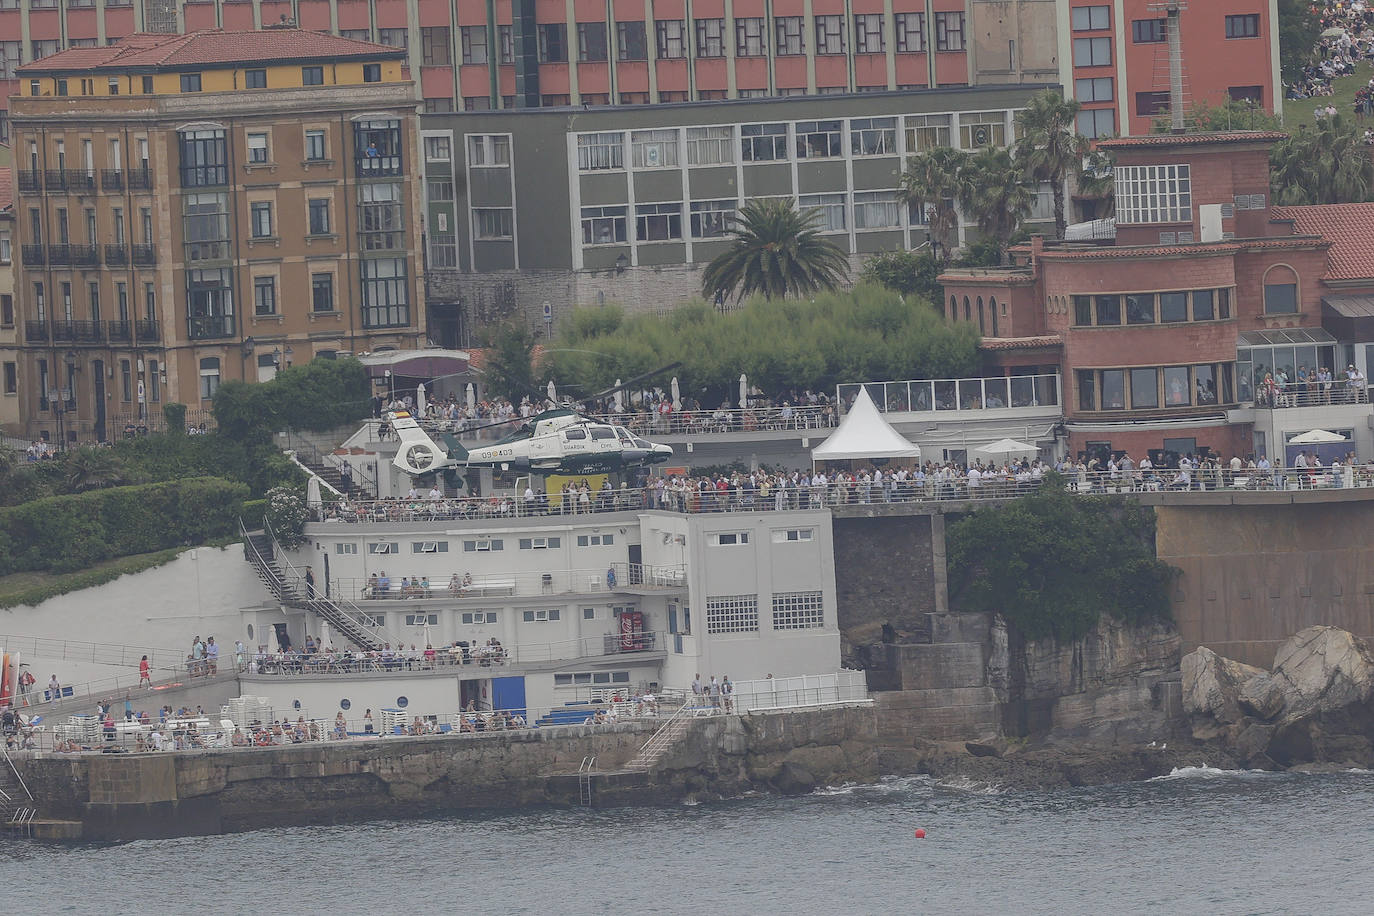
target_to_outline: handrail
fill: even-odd
[[[246,653],[254,674],[271,677],[340,676],[363,674],[387,674],[429,670],[504,667],[664,651],[664,634],[654,631],[640,631],[627,638],[618,633],[607,633],[545,643],[490,647],[474,643],[465,647],[447,643],[429,646],[435,652],[434,659],[426,659],[416,643],[416,654],[411,654],[403,642],[387,644],[397,647],[388,654],[387,650],[293,652],[287,653]]]
[[[836,386],[836,399],[842,413],[846,411],[861,388],[868,390],[875,405],[880,412],[934,413],[944,411],[977,411],[1053,407],[1061,405],[1061,376],[1057,373],[1021,376],[999,376],[951,379],[927,379],[842,383]]]
[[[149,656],[150,666],[156,669],[165,669],[174,667],[184,659],[184,650],[127,646],[116,644],[57,639],[43,637],[0,634],[0,645],[10,652],[17,652],[27,656],[58,659],[65,661],[79,661],[97,664],[137,666],[143,655]],[[112,653],[117,651],[119,660],[114,660]],[[101,650],[107,650],[112,654],[101,655]],[[167,660],[168,655],[172,656],[172,663]]]
[[[0,743],[0,754],[3,754],[6,763],[18,781],[19,784],[30,802],[35,801],[34,797],[9,755],[8,750]]]
[[[674,723],[685,717],[688,707],[685,701],[678,708],[650,737],[638,750],[637,756],[652,753],[658,749],[659,745],[666,745],[668,739],[663,735]]]

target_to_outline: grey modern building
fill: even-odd
[[[699,294],[701,267],[728,246],[727,232],[738,207],[748,199],[781,197],[820,211],[823,230],[858,261],[882,250],[917,248],[929,243],[924,206],[898,204],[896,193],[903,164],[910,155],[942,145],[970,150],[1014,141],[1015,113],[1041,85],[1020,86],[593,108],[536,109],[425,115],[421,120],[425,175],[427,270],[431,316],[447,344],[464,344],[457,321],[470,328],[511,312],[522,312],[537,324],[573,306],[613,300],[633,309],[668,309]],[[1048,184],[1039,192],[1032,220],[1052,219]]]

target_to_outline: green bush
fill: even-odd
[[[175,402],[170,402],[163,405],[163,414],[167,431],[174,435],[185,434],[187,429],[186,425],[187,405]]]
[[[274,379],[263,383],[225,382],[217,390],[212,404],[218,428],[236,441],[250,443],[268,442],[274,432],[287,428],[303,430],[328,430],[366,417],[370,407],[370,388],[365,368],[355,358],[335,360],[314,360],[304,365],[280,370]]]
[[[249,489],[242,484],[216,478],[203,477],[126,487],[116,487],[72,495],[50,497],[0,509],[0,575],[23,571],[67,572],[82,569],[111,558],[197,544],[234,533]]]
[[[1104,613],[1132,624],[1171,617],[1170,593],[1177,569],[1155,558],[1153,511],[1120,497],[1086,497],[1066,493],[1060,476],[1051,474],[1038,493],[999,506],[983,508],[948,526],[949,585],[952,604],[962,610],[999,613],[1027,638],[1077,639],[1091,629]]]
[[[267,499],[252,499],[244,502],[241,517],[246,528],[251,532],[262,528],[267,505]]]

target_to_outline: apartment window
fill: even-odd
[[[795,147],[798,159],[832,158],[843,155],[842,132],[842,122],[837,119],[827,121],[815,121],[797,122],[795,126]]]
[[[1231,15],[1225,17],[1225,35],[1226,39],[1241,38],[1254,38],[1259,36],[1259,14],[1244,14],[1242,15]]]
[[[623,135],[619,133],[589,133],[577,135],[578,162],[580,171],[590,171],[620,169],[624,168],[623,157]]]
[[[900,226],[900,210],[894,191],[880,191],[878,192],[854,192],[853,199],[855,229],[886,229]]]
[[[0,230],[0,264],[10,264],[12,261],[12,249],[11,234],[9,230]]]
[[[1086,109],[1079,112],[1077,118],[1077,129],[1079,134],[1090,139],[1113,136],[1116,132],[1115,121],[1115,111],[1111,109]]]
[[[1148,117],[1167,113],[1170,109],[1170,93],[1166,91],[1157,92],[1135,92],[1135,114]]]
[[[561,613],[559,609],[550,609],[546,610],[526,610],[522,612],[522,622],[544,622],[557,621],[560,619]]]
[[[426,625],[433,626],[438,626],[439,614],[409,614],[405,616],[406,626],[412,626],[421,627]]]
[[[119,79],[115,77],[107,78],[107,91],[109,95],[116,96],[120,94],[120,84]]]
[[[924,13],[897,13],[894,18],[896,38],[896,49],[898,53],[917,53],[926,51],[926,42],[924,28]]]
[[[143,94],[152,94],[154,91],[154,82],[152,76],[141,76],[141,90]]]
[[[468,625],[496,624],[498,619],[498,612],[492,611],[476,611],[474,612],[463,612],[460,619],[463,624]]]
[[[1134,20],[1132,24],[1132,43],[1162,43],[1166,41],[1166,20],[1161,18],[1156,19]]]
[[[960,119],[961,142],[964,149],[974,149],[987,146],[1006,146],[1006,120],[1003,112],[973,112],[961,114]]]
[[[734,164],[733,128],[729,127],[688,127],[686,133],[687,161],[689,165],[723,165]]]
[[[678,132],[675,128],[654,130],[631,131],[632,164],[636,168],[661,168],[678,166]]]
[[[578,46],[578,60],[586,62],[597,62],[607,60],[607,34],[605,22],[585,22],[577,24]]]
[[[686,57],[685,24],[682,20],[655,20],[656,48],[656,54],[659,59],[680,59]]]
[[[161,380],[159,364],[157,360],[149,360],[149,383],[148,385],[149,397],[152,402],[156,403],[161,401]]]
[[[964,12],[935,12],[936,51],[961,51],[965,50],[964,35]]]
[[[1292,314],[1298,312],[1297,283],[1290,283],[1270,284],[1266,283],[1264,287],[1264,310],[1266,314]]]
[[[322,130],[306,130],[305,135],[305,157],[307,161],[322,161],[326,159],[326,132]]]
[[[823,600],[821,591],[810,592],[775,594],[772,599],[773,630],[817,628],[823,627]]]
[[[616,26],[617,34],[617,60],[647,60],[647,47],[645,25],[644,21],[631,21],[629,22],[618,22]]]
[[[426,199],[430,201],[451,201],[455,199],[453,180],[446,178],[431,178],[426,180]]]
[[[475,237],[480,240],[497,240],[513,238],[513,210],[509,208],[475,208],[473,212],[474,230]]]
[[[727,235],[734,221],[736,209],[736,200],[710,200],[690,202],[690,226],[692,237],[697,239],[718,238]]]
[[[3,392],[7,395],[13,395],[17,394],[17,364],[14,362],[5,362],[3,365]]]
[[[1155,323],[1155,298],[1153,294],[1129,294],[1125,297],[1126,319],[1128,324],[1150,324]]]
[[[521,550],[532,550],[555,549],[561,548],[561,537],[533,537],[531,538],[520,538],[518,542],[518,548]]]
[[[406,263],[404,259],[363,259],[361,268],[362,289],[363,325],[367,328],[394,327],[407,326],[409,322]]]
[[[202,192],[183,195],[183,230],[187,261],[196,261],[224,259],[228,257],[229,223],[228,194],[220,192]]]
[[[449,137],[436,136],[424,137],[424,145],[425,157],[427,161],[451,161],[451,141]]]
[[[422,51],[422,64],[428,66],[446,66],[452,64],[451,41],[451,33],[449,27],[445,26],[421,27]]]
[[[847,227],[845,215],[845,193],[840,193],[826,194],[801,195],[798,200],[799,208],[803,211],[814,209],[818,211],[819,217],[815,225],[821,231],[845,231]]]
[[[1073,31],[1101,30],[1110,28],[1110,7],[1103,5],[1101,6],[1092,6],[1076,7],[1071,10],[1071,27]]]
[[[508,167],[510,163],[510,137],[506,135],[469,135],[467,139],[468,159],[469,166],[485,168],[496,167]]]
[[[145,312],[145,319],[149,321],[156,321],[156,300],[155,285],[151,282],[145,282],[144,286]],[[120,304],[121,312],[121,318],[125,317],[127,313],[127,304],[122,300]],[[119,284],[121,299],[123,299],[123,284]]]
[[[1105,370],[1100,373],[1101,385],[1101,407],[1105,410],[1125,410],[1125,380],[1126,374],[1124,370]]]
[[[479,539],[477,540],[467,540],[463,542],[464,552],[487,552],[502,551],[504,544],[503,539]]]
[[[1183,322],[1188,320],[1188,292],[1163,292],[1158,295],[1159,313],[1159,319],[1160,323]]]
[[[819,55],[836,55],[845,53],[844,17],[835,15],[814,16],[815,22],[816,52]]]
[[[376,63],[364,63],[362,70],[362,74],[363,82],[367,83],[380,82],[382,77],[381,65]]]
[[[1073,63],[1075,67],[1109,66],[1112,62],[1111,38],[1106,37],[1078,38],[1073,40]]]
[[[251,133],[246,136],[247,143],[248,163],[253,164],[266,164],[269,160],[268,135],[264,133]]]
[[[259,201],[250,203],[250,224],[252,238],[273,238],[273,218],[271,202]]]
[[[378,28],[378,43],[389,46],[403,49],[408,47],[408,28]]]
[[[180,75],[180,91],[183,93],[193,93],[201,91],[201,73],[188,73]]]
[[[854,119],[850,121],[851,153],[855,156],[895,155],[897,151],[896,140],[896,118],[874,118]]]
[[[654,203],[636,205],[636,232],[637,240],[642,242],[676,240],[682,239],[682,208],[680,203]]]
[[[1121,315],[1121,297],[1117,295],[1100,295],[1093,298],[1097,315],[1097,324],[1104,326],[1119,326],[1122,320]]]
[[[43,58],[57,53],[60,49],[60,42],[56,39],[41,39],[31,41],[31,45],[32,59],[36,61]]]
[[[323,67],[319,66],[309,66],[301,68],[301,78],[302,84],[306,86],[319,85],[323,85],[324,81],[323,72]]]
[[[245,71],[245,88],[252,89],[262,89],[267,87],[267,71],[264,69],[249,69]]]
[[[399,553],[399,542],[368,542],[368,553],[374,555],[386,555]]]
[[[259,316],[271,316],[277,314],[276,284],[273,277],[256,277],[253,281],[253,290],[255,314]]]
[[[209,400],[213,398],[219,386],[220,380],[220,360],[215,357],[202,358],[199,362],[200,388],[200,395],[202,400]]]
[[[308,201],[308,215],[309,233],[316,236],[329,234],[331,230],[330,217],[330,202],[328,198],[315,198]]]
[[[402,193],[400,184],[373,182],[359,185],[359,199],[358,226],[362,248],[367,251],[398,250],[405,247],[402,218]]]
[[[939,147],[951,147],[951,115],[920,115],[905,117],[905,125],[908,154],[923,152]]]
[[[885,53],[885,42],[883,14],[861,14],[854,17],[855,49],[857,53]]]
[[[775,35],[776,55],[781,56],[797,56],[805,53],[804,32],[804,19],[800,16],[784,16],[775,18]]]
[[[335,310],[334,301],[334,292],[333,275],[326,273],[320,274],[312,274],[311,282],[312,298],[312,311],[319,313],[331,312]]]
[[[1228,95],[1232,100],[1240,102],[1248,102],[1258,106],[1263,105],[1264,90],[1263,86],[1254,85],[1252,86],[1234,86],[1228,88]]]
[[[1075,80],[1075,97],[1080,102],[1109,102],[1113,100],[1113,79],[1108,77]]]
[[[500,64],[512,64],[514,60],[513,33],[513,26],[507,25],[498,25],[498,41],[500,48]],[[514,108],[513,97],[503,97],[503,108]]]
[[[1159,372],[1156,368],[1130,369],[1131,401],[1132,409],[1154,409],[1160,407],[1159,388]]]
[[[22,48],[22,42],[15,40],[9,41],[0,41],[0,79],[11,79],[16,78],[16,71],[21,62]]]
[[[96,322],[101,321],[100,288],[98,282],[88,282],[88,296],[91,319]]]
[[[562,23],[555,24],[541,24],[537,26],[539,59],[541,63],[558,62],[566,62],[568,58],[567,51],[566,24]]]
[[[0,295],[0,327],[14,327],[15,323],[15,319],[13,303],[13,298],[11,294]]]
[[[725,47],[724,40],[725,28],[724,19],[714,18],[696,19],[696,52],[698,57],[716,58],[725,56]]]
[[[735,19],[736,31],[736,57],[761,57],[767,55],[766,26],[766,19],[759,17],[743,17]]]
[[[1125,224],[1190,222],[1192,218],[1190,168],[1187,164],[1173,165],[1119,166],[1115,169],[1116,207],[1118,222]]]
[[[461,26],[460,30],[461,52],[461,62],[466,65],[479,64],[486,64],[488,60],[487,31],[485,26]]]
[[[787,149],[787,125],[780,123],[766,124],[741,125],[742,160],[748,162],[787,160],[788,156]]]
[[[758,620],[757,595],[739,595],[735,596],[707,597],[706,604],[707,631],[711,634],[723,634],[739,632],[758,632]]]
[[[364,28],[362,29],[341,29],[339,33],[341,37],[357,41],[372,41],[370,29]]]
[[[627,242],[627,208],[623,206],[584,207],[581,210],[582,241],[584,245],[592,245],[622,243]]]
[[[179,135],[181,183],[183,187],[220,186],[228,183],[225,132],[218,129],[182,130]]]

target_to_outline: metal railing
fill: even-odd
[[[132,261],[135,266],[155,266],[157,262],[156,251],[156,247],[151,244],[135,244],[131,246],[131,255]]]
[[[114,267],[123,267],[128,265],[129,261],[128,247],[122,243],[106,243],[104,247],[104,259],[107,266]]]
[[[1370,403],[1368,388],[1363,385],[1351,386],[1345,380],[1321,383],[1291,384],[1283,388],[1261,389],[1255,393],[1252,406],[1269,409],[1333,406],[1346,406]]]
[[[464,640],[434,646],[424,645],[424,630],[419,627],[408,627],[416,633],[409,642],[386,643],[382,649],[365,651],[267,652],[250,653],[245,673],[277,677],[382,675],[441,670],[505,667],[664,651],[663,634],[652,631],[639,631],[627,634],[607,633],[539,644],[490,645]]]
[[[1052,407],[1060,404],[1060,377],[1056,374],[1022,376],[898,381],[888,382],[846,383],[837,386],[836,393],[839,402],[846,410],[861,388],[866,389],[878,409],[883,412],[933,413],[947,411],[977,411],[1005,409]]]
[[[152,667],[160,669],[174,669],[183,662],[186,654],[185,650],[128,646],[107,643],[28,636],[0,635],[0,644],[8,652],[18,652],[22,657],[129,667],[136,672],[141,658],[146,654]]]
[[[215,339],[233,336],[235,325],[233,315],[223,316],[188,316],[188,332],[191,339]]]
[[[104,329],[100,321],[80,320],[70,320],[66,321],[54,321],[52,331],[54,342],[91,343],[101,343],[104,339]]]
[[[684,565],[654,565],[619,562],[595,568],[514,573],[507,575],[471,575],[465,572],[446,573],[443,579],[424,584],[418,575],[411,585],[409,575],[402,575],[405,564],[423,562],[429,566],[440,554],[416,554],[408,551],[403,555],[373,554],[373,565],[391,565],[394,556],[397,575],[388,577],[386,585],[376,576],[330,578],[329,596],[337,600],[356,601],[442,599],[447,600],[498,597],[537,597],[543,595],[587,594],[616,590],[627,586],[638,589],[671,589],[685,586],[687,573]],[[303,579],[288,574],[287,585],[302,594]]]

